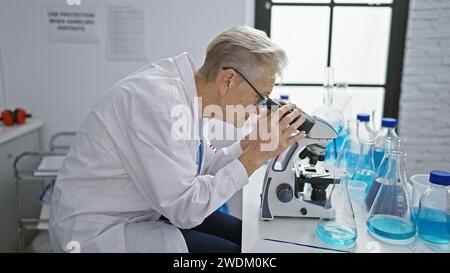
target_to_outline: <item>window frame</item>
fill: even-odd
[[[409,4],[409,0],[393,0],[393,3],[368,4],[369,3],[337,3],[333,0],[328,3],[307,3],[273,2],[270,0],[255,0],[255,28],[262,30],[270,37],[271,21],[271,10],[273,6],[321,6],[330,7],[330,15],[327,65],[330,66],[331,62],[333,31],[333,19],[335,7],[369,7],[373,8],[384,7],[388,7],[392,8],[391,26],[389,38],[388,57],[386,79],[385,84],[349,84],[348,87],[380,87],[385,89],[385,95],[383,112],[383,116],[398,118],[399,108],[399,102],[401,91],[401,85],[403,70],[403,62],[408,18]],[[322,84],[308,83],[283,83],[282,86],[322,86]]]
[[[0,110],[5,109],[6,107],[5,95],[4,86],[4,79],[3,68],[2,51],[0,47]]]

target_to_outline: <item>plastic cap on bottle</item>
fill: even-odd
[[[433,170],[430,172],[430,176],[429,181],[434,184],[442,185],[446,186],[450,185],[450,173],[446,171],[437,170]]]
[[[357,116],[357,120],[363,122],[369,122],[370,120],[370,115],[366,114],[358,114]]]
[[[280,99],[283,100],[289,100],[289,95],[280,95]]]
[[[397,119],[393,118],[383,118],[382,121],[382,127],[389,128],[396,128],[397,126]]]

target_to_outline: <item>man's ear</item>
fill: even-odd
[[[220,96],[225,96],[228,91],[235,83],[236,77],[236,73],[234,70],[230,69],[225,69],[227,70],[221,70],[219,73],[218,78],[219,88],[219,92]]]

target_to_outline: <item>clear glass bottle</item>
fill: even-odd
[[[401,139],[397,137],[398,138],[385,138],[385,152],[382,159],[380,164],[377,170],[375,178],[371,186],[365,199],[365,204],[368,211],[370,210],[372,206],[376,196],[381,186],[381,178],[385,176],[388,166],[389,156],[391,152],[401,152]]]
[[[381,186],[377,194],[374,202],[370,210],[367,222],[368,229],[371,235],[379,240],[394,244],[408,244],[415,240],[416,230],[416,225],[412,222],[410,212],[410,198],[406,188],[406,175],[404,171],[404,166],[406,161],[404,152],[392,151],[389,155],[387,171],[385,175],[381,178],[379,182]]]
[[[357,134],[358,140],[360,144],[360,151],[357,166],[356,164],[356,169],[352,177],[352,181],[362,182],[367,185],[365,194],[364,198],[367,195],[375,177],[376,173],[374,162],[374,152],[375,144],[371,130],[369,127],[370,116],[366,114],[357,114]]]
[[[360,142],[374,142],[374,138],[375,136],[373,131],[370,127],[369,125],[370,119],[370,115],[366,114],[358,114],[357,117],[357,122],[358,120],[357,127],[357,135]]]
[[[374,149],[375,145],[374,142],[360,142],[360,153],[357,166],[355,171],[352,177],[352,180],[358,182],[362,182],[366,184],[366,189],[364,198],[366,197],[376,176],[376,172],[373,159]]]
[[[349,248],[355,245],[357,237],[357,231],[354,214],[347,187],[348,175],[344,174],[339,179],[335,179],[333,185],[331,192],[318,223],[316,230],[317,237],[324,242],[331,245],[344,248]]]
[[[419,237],[429,242],[440,244],[448,244],[450,240],[450,173],[445,171],[436,171],[430,171],[430,179],[431,184],[428,190],[424,192],[420,199],[419,209],[417,219],[417,225]]]
[[[313,113],[313,115],[321,118],[328,122],[335,129],[339,136],[344,126],[344,119],[342,113],[337,109],[333,107],[334,79],[334,71],[332,67],[327,67],[325,73],[324,83],[323,106],[317,109]],[[334,164],[338,155],[338,153],[343,136],[332,141],[327,147],[325,158],[329,164]]]
[[[385,140],[388,138],[397,138],[399,137],[395,130],[397,126],[397,120],[393,118],[383,118],[382,120],[381,127],[380,131],[376,134],[375,139],[375,144],[374,161],[376,169],[378,169],[380,165],[382,159],[385,154],[386,148],[385,144]]]

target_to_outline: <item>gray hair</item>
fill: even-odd
[[[287,56],[284,50],[276,44],[262,31],[244,25],[240,26],[234,27],[220,34],[213,40],[209,44],[206,50],[206,55],[205,62],[200,69],[200,73],[205,77],[208,82],[214,80],[220,70],[225,66],[237,69],[246,75],[254,75],[262,72],[263,69],[268,69],[279,75],[287,64]]]

